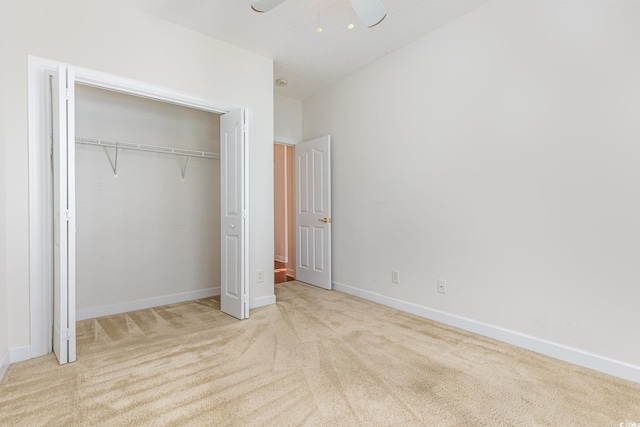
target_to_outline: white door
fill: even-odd
[[[332,289],[331,262],[331,169],[330,135],[295,145],[296,225],[296,279],[303,282],[327,289]]]
[[[76,361],[75,274],[75,124],[74,101],[74,77],[73,70],[67,67],[59,66],[53,78],[52,98],[53,128],[53,140],[54,246],[54,307],[53,350],[60,364]]]
[[[248,244],[248,206],[246,186],[248,182],[246,175],[248,168],[246,163],[248,159],[246,113],[242,108],[221,116],[221,137],[220,141],[221,183],[221,311],[239,319],[249,318],[247,279],[246,263]]]

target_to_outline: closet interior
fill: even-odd
[[[121,311],[121,307],[134,302],[141,304],[180,294],[183,300],[220,293],[220,234],[220,115],[172,104],[77,84],[75,88],[76,102],[76,302],[78,320]]]

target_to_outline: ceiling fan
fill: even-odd
[[[386,10],[381,1],[379,0],[350,0],[351,6],[362,22],[368,27],[372,27],[380,23],[386,16]],[[254,11],[264,13],[269,11],[287,0],[256,0],[251,6]]]

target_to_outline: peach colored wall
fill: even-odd
[[[287,187],[287,205],[288,219],[287,223],[288,237],[288,251],[287,274],[295,278],[295,213],[294,209],[295,183],[294,175],[295,159],[295,150],[293,146],[286,146]]]
[[[294,177],[294,147],[280,144],[274,144],[274,151],[274,257],[276,261],[285,262],[288,270],[287,274],[294,277],[295,259],[295,228],[294,195],[295,184]]]
[[[274,146],[274,257],[276,261],[287,262],[287,230],[286,225],[287,219],[286,210],[287,206],[286,177],[286,147],[276,143]]]

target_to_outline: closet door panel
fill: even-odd
[[[221,139],[220,143],[221,171],[221,252],[222,256],[221,265],[221,311],[239,319],[243,319],[248,316],[246,288],[245,255],[246,245],[246,231],[247,211],[244,191],[245,179],[246,132],[245,127],[245,115],[243,110],[236,110],[221,116]]]
[[[65,364],[76,360],[75,322],[75,140],[74,83],[73,70],[60,66],[52,78],[53,152],[53,179],[54,241],[53,254],[54,268],[53,347],[54,352],[60,364]]]

